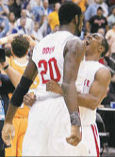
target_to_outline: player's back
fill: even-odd
[[[33,57],[32,58],[34,62],[35,62],[38,69],[39,79],[40,77],[40,82],[39,86],[37,90],[38,90],[37,95],[46,96],[56,96],[58,95],[50,92],[47,92],[46,89],[46,83],[50,80],[54,80],[59,83],[61,84],[63,79],[63,66],[64,60],[63,53],[66,42],[72,38],[73,37],[75,37],[72,34],[66,31],[59,31],[55,33],[53,33],[45,37],[35,48],[33,53]]]

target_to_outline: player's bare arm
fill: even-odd
[[[108,87],[111,79],[111,75],[108,69],[102,68],[99,70],[98,70],[95,76],[94,82],[93,82],[89,92],[89,94],[78,93],[78,104],[79,106],[89,108],[93,110],[97,108],[101,103],[104,98],[105,97],[106,97]],[[63,95],[63,90],[62,92],[61,88],[56,82],[52,81],[47,84],[47,89],[60,94]]]
[[[78,93],[78,105],[82,107],[86,107],[91,109],[95,109],[96,106],[98,106],[98,98],[90,94],[88,94]],[[51,91],[59,94],[63,96],[63,92],[61,86],[56,82],[52,80],[48,82],[47,85],[47,91]]]
[[[6,44],[7,43],[11,43],[15,37],[19,35],[18,33],[14,34],[11,34],[7,36],[0,39],[0,45]]]
[[[77,93],[75,85],[75,83],[77,76],[78,71],[81,60],[83,58],[85,50],[85,45],[83,41],[75,39],[77,40],[74,40],[67,42],[64,53],[64,68],[63,81],[62,86],[63,94],[68,110],[69,110],[72,127],[71,137],[67,138],[67,142],[73,145],[77,145],[80,142],[81,138],[80,129],[81,125],[79,116],[78,111]]]
[[[76,101],[77,99],[77,93],[75,83],[77,76],[80,63],[84,56],[85,45],[84,42],[83,42],[79,40],[73,40],[68,42],[65,48],[64,61],[64,69],[63,80],[62,87],[63,93],[67,107],[70,113],[74,111],[78,111],[78,102]],[[69,97],[67,96],[70,95]]]
[[[3,71],[9,76],[9,77],[11,81],[15,88],[17,86],[20,81],[21,77],[21,74],[13,68],[6,62],[8,61],[6,61],[1,63],[2,69],[4,69],[4,67],[8,66],[8,68]]]
[[[61,86],[62,85],[59,85],[56,81],[52,80],[51,80],[47,82],[46,85],[46,90],[49,91],[59,94],[63,96],[63,92]]]
[[[20,35],[21,34],[15,33],[17,34],[11,34],[7,36],[0,39],[0,45],[6,44],[7,43],[11,43],[14,39],[16,37]],[[30,36],[26,34],[24,34],[23,37],[27,37],[26,38],[29,42],[30,46],[31,46],[35,47],[36,45],[36,41]]]
[[[14,92],[10,102],[6,116],[5,122],[2,132],[2,137],[4,141],[7,145],[10,145],[10,138],[14,136],[14,128],[12,124],[12,121],[15,114],[18,108],[19,107],[20,107],[23,100],[24,95],[28,92],[29,88],[31,85],[37,74],[37,68],[35,64],[32,60],[31,58],[24,73],[22,77],[20,82]]]
[[[80,106],[92,109],[93,110],[95,110],[101,103],[104,98],[104,96],[105,98],[107,94],[107,90],[111,79],[111,75],[108,69],[104,68],[101,68],[96,72],[95,77],[90,89],[89,94],[78,94],[78,98],[79,106]]]
[[[97,101],[98,105],[95,107],[94,105],[94,108],[98,107],[99,104],[101,104],[102,100],[106,97],[109,85],[111,80],[111,76],[110,72],[107,68],[105,69],[106,68],[102,68],[98,70],[95,76],[95,78],[93,83],[90,89],[89,94],[91,94],[99,99]]]

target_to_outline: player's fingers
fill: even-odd
[[[73,139],[71,138],[66,138],[67,142],[72,145],[73,145]]]
[[[29,98],[29,95],[28,94],[24,95],[24,98],[23,99],[25,100]]]
[[[36,95],[34,93],[32,96],[31,94],[31,99],[34,100],[36,100]]]
[[[75,146],[77,146],[78,142],[77,138],[69,137],[70,138],[66,138],[67,142],[72,145]]]
[[[16,129],[12,128],[11,133],[11,138],[13,139],[15,135],[15,130]]]
[[[8,146],[10,145],[10,133],[6,134],[5,132],[2,132],[2,138],[5,144]]]
[[[33,104],[36,100],[36,95],[31,96],[33,95],[25,95],[25,97],[23,99],[24,104],[31,106],[33,105]]]
[[[29,102],[27,101],[31,101],[32,97],[28,94],[24,96],[23,100]]]
[[[23,101],[26,105],[28,103],[29,99],[26,95],[23,99]]]

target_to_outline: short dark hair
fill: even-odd
[[[102,41],[102,46],[104,47],[104,51],[102,52],[101,57],[104,57],[106,53],[107,53],[109,49],[109,45],[106,39],[104,38]]]
[[[59,17],[60,25],[69,24],[75,16],[76,15],[78,15],[79,18],[82,13],[81,10],[81,8],[74,3],[72,2],[66,2],[63,4],[62,5],[59,10]]]
[[[100,10],[104,11],[103,10],[102,7],[98,7],[97,11]]]
[[[14,53],[14,55],[20,58],[26,55],[27,50],[28,52],[29,46],[29,41],[25,38],[27,37],[23,37],[22,35],[15,37],[11,44],[13,53]]]

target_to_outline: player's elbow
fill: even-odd
[[[89,109],[94,110],[98,107],[94,106],[90,106],[92,107]]]
[[[91,105],[91,110],[93,110],[97,109],[98,105],[99,104],[97,100]]]

